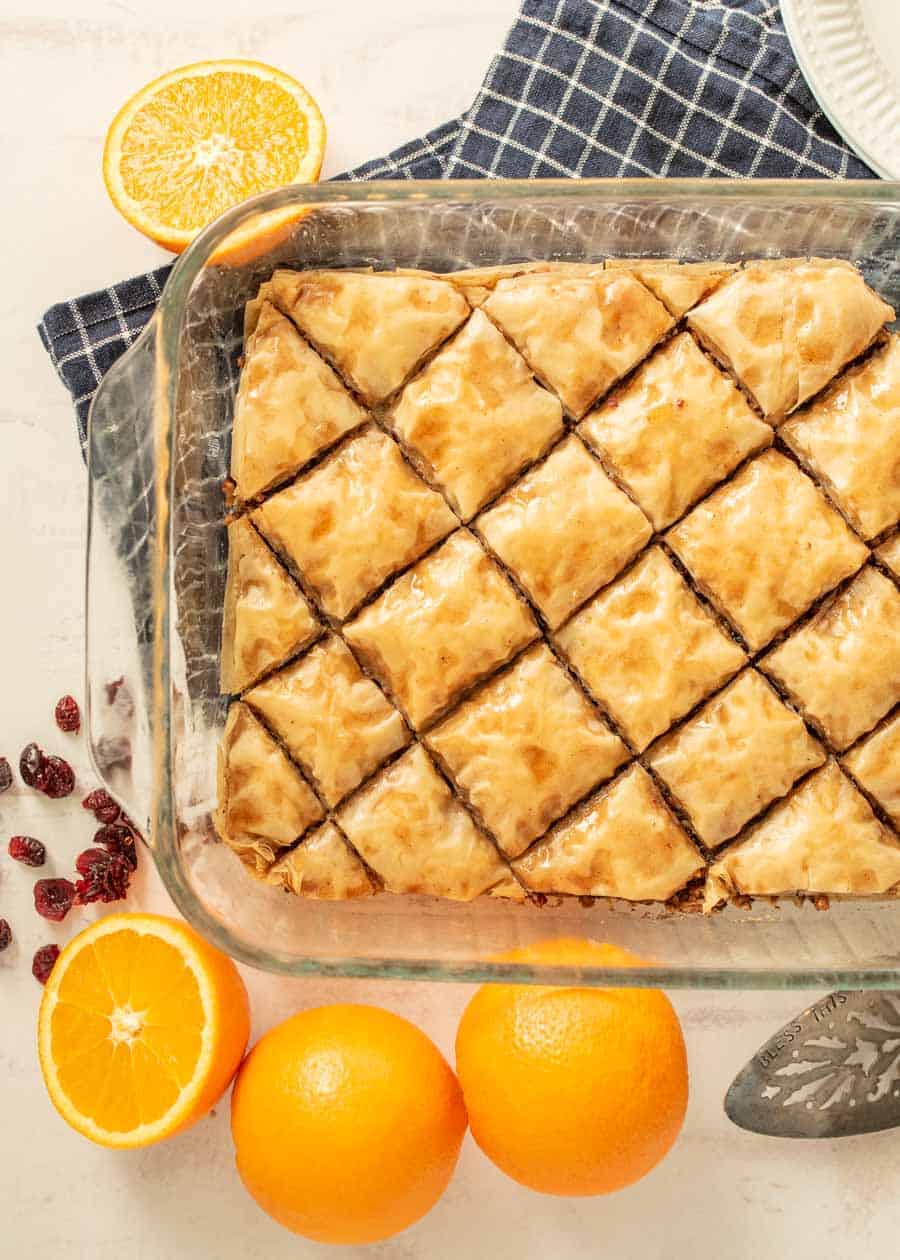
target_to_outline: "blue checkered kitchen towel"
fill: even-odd
[[[469,111],[390,154],[338,177],[342,179],[609,177],[619,176],[872,177],[872,172],[843,144],[817,106],[795,62],[774,0],[526,0]],[[89,404],[104,373],[134,340],[152,314],[170,269],[166,267],[50,308],[39,326],[40,335],[62,380],[74,398],[82,444]]]

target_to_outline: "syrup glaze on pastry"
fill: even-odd
[[[625,259],[519,261],[443,275],[413,270],[276,271],[245,310],[245,350],[231,443],[235,517],[229,524],[221,662],[222,689],[233,697],[219,754],[218,833],[257,878],[299,897],[344,901],[382,893],[526,904],[549,895],[697,904],[702,879],[708,910],[727,899],[801,892],[850,896],[900,893],[900,338],[882,331],[894,313],[847,262],[817,258],[744,263]]]

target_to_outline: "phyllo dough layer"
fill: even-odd
[[[706,898],[708,908],[734,895],[773,895],[800,892],[843,895],[868,895],[895,892],[900,886],[900,843],[879,821],[868,804],[833,761],[810,777],[793,796],[781,804],[709,868]]]
[[[831,389],[781,428],[782,437],[828,488],[832,496],[856,529],[869,539],[900,522],[900,338],[894,334],[885,348],[840,378]]]
[[[265,875],[279,851],[293,844],[315,822],[322,818],[323,810],[314,793],[279,745],[244,704],[236,703],[230,708],[218,756],[218,808],[214,820],[219,835],[256,875]]]
[[[239,692],[310,643],[319,631],[320,625],[301,591],[246,518],[239,518],[228,527],[229,552],[225,596],[221,653],[220,684],[224,692]]]
[[[835,748],[843,749],[871,728],[900,700],[900,593],[890,580],[869,565],[844,589],[826,603],[813,618],[762,659],[761,667],[784,686],[811,721],[822,730]]]
[[[634,764],[610,786],[590,798],[513,864],[517,876],[529,890],[537,892],[612,897],[634,900],[667,900],[704,869],[704,859],[666,805],[645,769]]]
[[[750,265],[719,286],[712,295],[688,314],[689,325],[752,394],[764,414],[776,422],[827,385],[843,366],[861,354],[894,316],[893,309],[873,292],[854,268],[841,261],[813,259]]]
[[[611,580],[645,546],[653,531],[644,514],[611,479],[575,436],[566,439],[540,466],[522,478],[508,494],[475,521],[477,530],[516,578],[551,626],[556,626],[596,590]]]
[[[294,475],[317,454],[367,419],[365,411],[357,404],[332,368],[304,341],[293,323],[268,303],[262,304],[255,330],[248,341],[235,410],[232,438],[231,472],[239,499],[250,500]]]
[[[364,865],[332,822],[326,822],[312,832],[297,846],[278,860],[269,871],[267,881],[297,895],[322,900],[347,900],[371,895],[378,891],[372,881]]]
[[[353,388],[370,404],[378,403],[399,388],[427,354],[455,330],[471,311],[466,301],[453,285],[436,277],[383,273],[278,271],[266,287],[266,295],[290,317],[317,348],[321,349]]]
[[[868,551],[807,476],[778,451],[767,451],[747,465],[732,481],[706,499],[667,534],[668,541],[703,591],[709,595],[754,650],[763,647],[773,636],[796,620],[813,602],[863,565]]]
[[[347,640],[400,704],[414,726],[421,727],[437,715],[459,693],[482,678],[537,636],[537,625],[500,569],[467,531],[459,531],[438,549],[401,577],[345,628]]]
[[[316,594],[325,612],[336,618],[343,619],[393,572],[407,565],[455,527],[457,520],[441,496],[427,486],[408,464],[393,440],[375,428],[356,436],[306,476],[271,497],[253,513],[253,521],[270,542],[294,566],[304,581]]]
[[[538,377],[552,389],[572,415],[579,418],[587,408],[642,359],[672,325],[672,317],[647,288],[626,272],[609,272],[590,277],[529,274],[499,281],[482,308],[510,337]]]
[[[490,841],[486,838],[434,768],[422,747],[417,744],[389,767],[338,813],[339,824],[359,853],[382,880],[386,889],[394,893],[423,894],[467,901],[509,878],[509,870]]]
[[[900,713],[894,718],[857,745],[844,759],[845,764],[857,781],[877,802],[896,825],[900,827]]]
[[[375,683],[364,676],[350,651],[341,640],[331,634],[297,662],[278,672],[249,691],[245,698],[281,738],[293,757],[305,768],[329,805],[335,805],[386,759],[409,740],[403,719]]]
[[[514,666],[481,688],[429,734],[427,742],[508,855],[517,856],[579,797],[610,776],[628,755],[627,750],[544,645],[526,652]]]
[[[599,703],[610,713],[639,752],[743,666],[747,655],[716,623],[660,548],[649,550],[624,576],[607,587],[556,634],[557,642]]]
[[[682,333],[657,350],[635,374],[582,423],[580,431],[610,464],[659,531],[669,525],[707,491],[724,479],[747,455],[772,443],[772,429],[755,415],[738,389],[701,351],[689,333]]]
[[[483,504],[503,490],[525,465],[536,459],[562,430],[562,411],[558,399],[535,382],[525,362],[481,311],[476,311],[457,335],[404,390],[390,420],[397,434],[421,461],[433,479],[440,483],[462,519],[468,520]]]
[[[796,779],[825,760],[825,752],[807,731],[801,719],[781,701],[769,684],[755,670],[747,670],[678,729],[653,748],[650,763],[688,814],[698,834],[709,847],[716,847],[737,833],[744,824],[775,799],[787,793]]]

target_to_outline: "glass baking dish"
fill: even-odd
[[[467,904],[386,895],[344,903],[306,901],[256,883],[214,835],[210,819],[216,793],[215,750],[226,712],[216,678],[225,573],[222,483],[228,472],[229,437],[244,303],[275,267],[414,267],[437,271],[531,259],[595,260],[610,256],[705,260],[814,255],[850,259],[879,293],[900,308],[900,183],[586,180],[336,184],[288,189],[256,198],[221,217],[179,258],[151,324],[104,378],[91,409],[86,674],[87,716],[92,755],[109,788],[148,829],[149,844],[162,877],[178,908],[210,941],[251,965],[284,973],[711,987],[900,987],[900,900],[834,901],[828,913],[788,899],[706,917],[617,902],[519,906],[484,897]],[[535,939],[564,934],[612,940],[653,961],[648,970],[533,968],[490,960],[500,952]],[[134,703],[110,702],[109,682],[123,676]]]

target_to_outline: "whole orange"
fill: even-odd
[[[486,1155],[511,1178],[532,1189],[561,1196],[603,1194],[631,1184],[649,1172],[669,1151],[682,1125],[688,1099],[688,1069],[679,1020],[666,996],[659,990],[636,988],[606,989],[499,984],[481,987],[466,1007],[456,1038],[456,1062],[473,1136]],[[632,967],[644,965],[640,959],[615,946],[576,940],[547,941],[503,955],[504,960],[526,963]]]
[[[401,1017],[370,1005],[329,1005],[298,1013],[264,1035],[245,1060],[233,1086],[231,1122],[238,1170],[245,1187],[263,1209],[288,1229],[319,1242],[360,1244],[380,1240],[400,1232],[426,1214],[442,1195],[454,1171],[466,1125],[466,1113],[456,1076],[432,1041]]]

